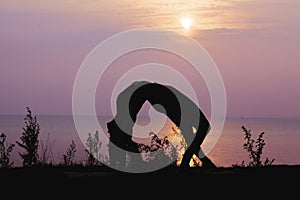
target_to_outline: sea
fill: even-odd
[[[219,167],[228,167],[236,165],[246,164],[250,162],[249,153],[242,147],[246,141],[242,126],[250,130],[252,139],[256,141],[260,133],[263,133],[264,146],[261,155],[261,160],[264,161],[265,159],[274,160],[273,164],[296,165],[300,165],[300,119],[284,118],[248,118],[243,117],[239,118],[226,118],[222,128],[218,134],[209,133],[203,143],[202,146],[207,156]],[[47,161],[56,164],[62,162],[63,156],[73,141],[76,146],[75,158],[77,162],[82,162],[86,157],[86,140],[89,133],[93,135],[98,131],[102,145],[100,153],[104,155],[103,157],[108,157],[107,146],[109,140],[106,127],[106,123],[114,118],[110,116],[99,116],[95,118],[98,120],[100,130],[88,129],[78,129],[78,125],[75,124],[73,116],[51,115],[37,115],[37,122],[40,128],[39,135],[39,154],[46,156]],[[10,159],[14,166],[22,166],[22,161],[20,154],[23,150],[20,146],[16,144],[17,141],[21,142],[20,137],[24,131],[25,123],[24,115],[0,115],[0,133],[4,133],[6,136],[5,144],[7,148],[10,144],[15,144],[15,146],[10,154]],[[161,136],[165,136],[172,133],[175,126],[171,121],[158,119],[158,120],[140,117],[137,122],[133,134],[137,139],[136,141],[149,141],[149,133],[153,132]],[[139,134],[136,132],[144,132]]]

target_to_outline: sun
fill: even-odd
[[[188,17],[185,17],[181,19],[181,23],[182,27],[186,30],[190,28],[192,25],[192,19]]]

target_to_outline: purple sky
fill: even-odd
[[[225,1],[215,0],[199,1],[169,0],[141,1],[127,0],[118,1],[46,0],[30,0],[26,1],[16,0],[3,0],[0,5],[0,106],[0,114],[25,114],[27,105],[37,114],[72,114],[72,88],[77,71],[87,54],[99,43],[114,34],[134,28],[150,26],[151,27],[167,28],[178,31],[184,32],[179,20],[184,16],[189,16],[192,20],[192,26],[186,34],[197,41],[206,49],[217,65],[222,75],[227,95],[227,115],[238,117],[300,117],[300,96],[299,92],[300,80],[300,11],[300,2],[296,0],[235,0]],[[100,104],[96,104],[97,109],[102,110],[108,109]],[[129,65],[134,62],[127,59]]]

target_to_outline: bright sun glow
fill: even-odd
[[[192,22],[191,18],[187,17],[185,17],[181,19],[181,23],[183,28],[187,30],[188,29],[191,27],[192,23]]]

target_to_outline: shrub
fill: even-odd
[[[23,161],[23,166],[32,166],[37,164],[38,162],[38,148],[39,140],[38,140],[40,129],[36,116],[32,116],[32,113],[29,107],[25,107],[27,108],[27,114],[25,118],[24,117],[25,123],[25,127],[23,127],[23,130],[21,138],[20,136],[21,142],[16,142],[19,146],[25,150],[25,152],[19,153]]]
[[[64,155],[63,153],[63,158],[62,165],[66,166],[70,166],[75,164],[75,154],[77,150],[76,151],[76,146],[74,141],[72,140],[71,144],[70,144],[65,153]]]
[[[6,136],[3,132],[0,136],[0,168],[7,168],[13,166],[13,162],[10,162],[10,154],[15,146],[15,144],[7,144],[6,140]]]
[[[102,143],[99,138],[99,133],[97,130],[93,136],[92,137],[91,133],[88,133],[88,137],[86,143],[87,149],[85,149],[86,155],[87,153],[86,164],[88,166],[94,166],[100,164],[100,158],[99,151],[101,147]]]
[[[266,143],[265,142],[263,138],[264,134],[264,132],[261,132],[256,140],[252,139],[251,129],[248,129],[244,126],[242,126],[242,131],[243,131],[245,136],[244,137],[245,142],[243,145],[243,149],[245,149],[249,154],[248,156],[250,160],[247,166],[254,167],[268,166],[272,165],[275,160],[276,159],[272,159],[266,158],[264,162],[261,160],[263,152],[263,149]],[[243,167],[247,165],[245,165],[245,161],[242,161],[242,163],[243,164],[239,165]],[[232,165],[235,166],[239,166],[237,165]]]
[[[155,133],[151,132],[149,133],[151,140],[150,145],[142,144],[138,144],[138,147],[140,152],[145,154],[145,161],[148,163],[155,163],[165,165],[170,164],[175,162],[177,158],[177,154],[176,149],[168,139],[167,136],[161,139],[155,134]]]

